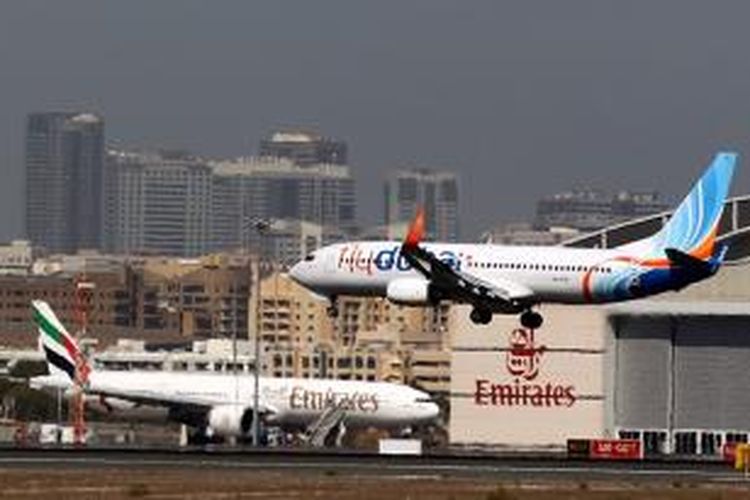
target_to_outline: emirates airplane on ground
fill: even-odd
[[[716,274],[727,248],[715,249],[716,234],[737,158],[736,153],[718,154],[667,223],[653,236],[612,249],[590,249],[555,247],[504,246],[488,244],[422,243],[425,229],[424,213],[419,210],[403,243],[391,241],[366,241],[335,244],[320,249],[309,255],[290,270],[291,277],[314,292],[332,299],[330,314],[336,315],[335,301],[338,295],[383,296],[398,304],[422,306],[448,300],[472,305],[471,320],[479,324],[488,324],[494,314],[519,314],[523,327],[534,329],[542,325],[543,317],[532,309],[542,303],[582,304],[615,302],[645,297],[671,290],[678,290]]]
[[[209,436],[247,437],[252,427],[254,392],[254,377],[245,375],[174,372],[103,371],[92,369],[75,342],[45,301],[32,301],[33,314],[39,333],[39,341],[48,365],[49,375],[31,378],[31,387],[72,389],[76,376],[83,377],[86,397],[97,399],[102,406],[111,410],[131,408],[134,404],[167,408],[172,419],[195,427]],[[265,424],[298,429],[313,424],[329,407],[343,408],[343,422],[347,428],[370,427],[401,429],[434,421],[439,413],[438,407],[428,394],[407,386],[392,383],[314,379],[260,377],[259,411]]]

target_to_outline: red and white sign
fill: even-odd
[[[734,464],[736,460],[737,448],[737,443],[725,443],[722,447],[722,456],[724,461],[730,463]]]
[[[482,406],[510,406],[553,407],[570,407],[574,405],[577,399],[574,386],[557,380],[539,380],[542,358],[546,351],[546,347],[536,343],[534,330],[519,329],[512,330],[509,337],[509,345],[505,353],[504,367],[511,379],[503,382],[484,379],[476,379],[474,398],[475,404]]]
[[[592,439],[590,446],[590,457],[596,459],[623,460],[636,460],[642,458],[641,442],[637,440],[609,439]]]

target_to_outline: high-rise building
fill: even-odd
[[[576,229],[580,231],[591,231],[599,229],[621,222],[668,210],[670,206],[661,200],[657,192],[639,192],[621,191],[614,195],[591,189],[578,189],[559,193],[543,198],[537,202],[535,226],[540,229],[547,229],[557,227],[563,227]]]
[[[209,230],[211,210],[211,168],[204,162],[192,157],[171,158],[155,155],[110,151],[107,158],[105,216],[105,246],[108,251],[118,253],[138,253],[189,256],[197,256],[210,251]]]
[[[101,243],[102,221],[102,181],[104,157],[104,123],[101,117],[88,113],[45,112],[29,114],[27,121],[25,144],[26,168],[26,234],[34,245],[42,246],[53,252],[71,252],[83,248],[99,248]]]
[[[321,235],[318,239],[324,245],[330,235],[352,232],[355,226],[356,204],[353,179],[347,166],[342,165],[320,164],[303,167],[284,159],[247,158],[233,161],[212,162],[213,176],[213,200],[211,232],[211,239],[214,250],[237,248],[258,249],[259,237],[252,224],[257,220],[262,219],[293,221],[303,221],[320,227]],[[310,224],[297,226],[300,239],[304,238]],[[268,237],[272,239],[277,235],[272,229]],[[298,245],[308,250],[310,245]]]
[[[385,214],[384,221],[387,228],[401,227],[413,218],[418,208],[423,208],[425,212],[427,238],[440,241],[457,241],[459,237],[458,181],[455,172],[419,168],[399,170],[390,174],[385,184]],[[393,239],[398,235],[390,234]]]
[[[313,165],[302,167],[283,159],[244,159],[229,161],[205,161],[192,157],[166,158],[162,155],[112,151],[108,156],[106,180],[105,225],[105,248],[111,252],[194,256],[209,252],[240,249],[263,250],[266,255],[277,260],[297,260],[306,252],[332,241],[353,230],[355,223],[355,204],[354,185],[348,167],[337,165]],[[277,221],[262,241],[253,224],[262,219]]]
[[[259,155],[280,158],[285,158],[300,166],[320,164],[348,165],[346,142],[337,141],[323,137],[318,134],[302,131],[275,131],[268,138],[261,140]]]

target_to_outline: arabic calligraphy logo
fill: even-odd
[[[535,379],[539,372],[539,366],[541,357],[545,350],[545,346],[535,346],[534,331],[519,328],[512,331],[510,335],[510,344],[509,349],[506,353],[506,368],[511,375],[522,378],[529,381]]]

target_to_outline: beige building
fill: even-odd
[[[286,275],[278,272],[265,277],[261,282],[260,296],[261,300],[259,318],[255,317],[257,301],[253,300],[250,305],[250,329],[253,334],[257,319],[259,319],[261,340],[266,346],[306,346],[320,343],[329,344],[334,341],[331,322],[326,313],[327,302],[314,296]]]
[[[135,313],[132,309],[132,302],[135,296],[135,275],[129,268],[122,266],[117,271],[102,273],[86,273],[86,281],[96,286],[88,289],[85,296],[77,294],[77,282],[83,275],[7,276],[0,277],[0,345],[22,347],[36,346],[36,337],[33,332],[31,301],[37,299],[48,301],[69,331],[76,332],[79,327],[80,316],[76,311],[82,307],[88,311],[89,332],[95,336],[113,341],[117,337],[126,337],[132,335],[135,322]]]
[[[153,342],[180,341],[218,337],[231,338],[236,332],[237,338],[247,338],[248,310],[251,277],[247,256],[210,256],[199,259],[149,258],[135,260],[94,254],[68,256],[54,256],[34,262],[31,276],[0,275],[0,345],[33,346],[37,344],[32,329],[30,302],[35,299],[47,300],[70,331],[76,331],[81,317],[80,311],[86,311],[88,318],[88,336],[99,340],[103,347],[123,338],[136,338]],[[77,294],[79,281],[87,282],[86,294]]]
[[[314,295],[284,274],[274,273],[264,279],[261,284],[259,325],[264,356],[263,367],[265,373],[273,376],[318,377],[351,380],[385,380],[412,383],[437,391],[447,392],[449,384],[448,325],[450,318],[450,306],[444,305],[434,308],[411,308],[394,305],[383,299],[371,297],[339,297],[339,316],[333,319],[327,315],[328,302]],[[255,301],[251,301],[250,316],[255,317]],[[251,332],[255,322],[251,319]]]
[[[388,338],[399,346],[422,348],[440,348],[446,343],[450,308],[447,304],[432,308],[413,308],[395,305],[382,298],[368,297],[340,297],[338,302],[339,314],[337,318],[330,318],[326,313],[328,302],[324,299],[317,297],[282,273],[274,273],[261,281],[261,309],[260,313],[261,337],[265,343],[298,345],[322,343],[344,347],[355,347],[359,342],[360,337],[372,342],[378,342]],[[252,316],[255,312],[255,304],[251,304],[250,311]]]
[[[251,272],[248,255],[215,254],[197,259],[147,258],[136,264],[140,279],[137,296],[137,309],[140,313],[137,326],[144,330],[164,328],[177,330],[181,336],[191,338],[229,338],[235,335],[240,339],[248,337],[248,307],[250,296]]]
[[[262,369],[264,374],[276,377],[322,378],[346,380],[404,382],[406,377],[404,362],[399,353],[388,349],[363,347],[350,349],[336,349],[326,346],[271,346],[263,345]]]

